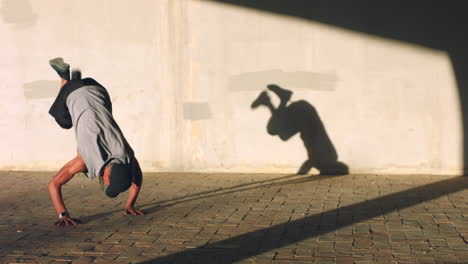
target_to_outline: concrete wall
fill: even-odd
[[[267,133],[266,125],[271,115],[266,108],[250,109],[250,105],[267,84],[273,83],[293,91],[292,100],[304,100],[314,106],[342,162],[354,173],[459,173],[462,169],[462,133],[459,101],[451,61],[445,52],[346,30],[318,23],[211,2],[191,0],[121,1],[2,0],[0,10],[0,34],[2,41],[0,52],[0,150],[0,169],[29,170],[55,170],[75,155],[76,147],[73,130],[61,130],[47,112],[59,88],[56,76],[47,63],[50,58],[61,56],[73,66],[81,68],[84,76],[94,77],[108,89],[114,104],[114,115],[137,154],[144,171],[176,171],[295,172],[307,158],[307,153],[299,134],[285,142]],[[276,97],[270,93],[271,98],[278,104]]]

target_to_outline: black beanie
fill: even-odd
[[[113,198],[117,197],[120,193],[125,191],[130,187],[132,182],[131,175],[131,170],[129,165],[115,164],[113,164],[112,167],[110,175],[110,185],[107,187],[105,192],[108,197]]]

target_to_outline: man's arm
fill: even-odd
[[[138,210],[134,209],[134,205],[137,199],[140,190],[142,185],[142,172],[138,162],[135,157],[135,162],[134,166],[132,170],[132,184],[129,191],[129,195],[127,201],[125,205],[125,212],[124,212],[127,216],[128,214],[135,215],[144,215],[144,213]]]
[[[61,187],[71,179],[77,173],[84,171],[86,168],[85,164],[79,153],[76,157],[72,160],[63,166],[55,176],[49,181],[48,187],[49,193],[57,214],[58,215],[64,212],[68,212],[64,204],[63,199],[61,193]],[[62,216],[54,225],[77,225],[77,221],[73,219],[69,216]]]

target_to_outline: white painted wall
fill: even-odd
[[[94,77],[108,89],[114,103],[114,115],[137,154],[144,171],[170,171],[295,172],[308,156],[299,135],[285,142],[266,133],[266,125],[270,115],[266,108],[250,109],[250,105],[267,84],[274,83],[293,91],[293,100],[306,100],[316,108],[342,162],[347,163],[352,173],[459,173],[462,169],[462,132],[456,83],[449,58],[445,52],[354,32],[318,23],[210,2],[191,0],[148,0],[135,2],[119,0],[90,1],[30,0],[2,0],[0,10],[0,81],[0,169],[27,170],[55,170],[75,155],[76,147],[73,130],[61,130],[47,112],[59,88],[57,77],[48,64],[49,59],[60,55],[73,66],[81,68],[84,76]]]

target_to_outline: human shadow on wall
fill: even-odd
[[[325,25],[330,25],[336,28],[344,29],[359,33],[364,33],[382,40],[394,40],[401,41],[406,44],[414,44],[446,53],[450,59],[457,84],[463,130],[462,148],[464,174],[468,175],[468,41],[468,34],[464,33],[468,28],[468,18],[466,14],[465,1],[451,1],[450,4],[443,5],[435,1],[413,1],[395,0],[390,2],[381,0],[358,0],[352,1],[328,0],[324,1],[294,0],[287,1],[287,5],[283,0],[256,1],[246,0],[210,0],[210,1],[246,7],[288,17],[292,17]],[[402,60],[402,65],[406,64]]]
[[[293,92],[283,88],[275,84],[271,84],[266,87],[280,98],[280,104],[275,108],[267,92],[263,91],[251,105],[252,110],[263,105],[269,109],[272,115],[267,125],[267,131],[270,135],[274,136],[278,135],[282,141],[286,141],[299,132],[308,154],[308,158],[302,165],[297,173],[300,174],[307,174],[313,167],[319,170],[322,175],[338,175],[349,174],[348,166],[342,162],[338,161],[338,155],[315,108],[308,102],[304,100],[289,102]]]

